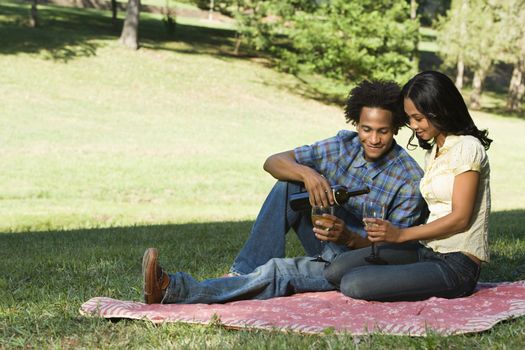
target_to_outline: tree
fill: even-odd
[[[128,0],[126,16],[120,38],[120,42],[124,45],[134,50],[138,49],[138,32],[140,9],[140,0]]]
[[[242,40],[246,40],[248,45],[249,45],[257,50],[266,50],[270,47],[270,43],[272,35],[272,31],[270,29],[268,18],[268,13],[269,1],[261,0],[238,0],[238,6],[235,13],[237,32],[236,52],[237,54]]]
[[[453,6],[447,14],[447,18],[440,20],[440,28],[438,37],[439,53],[444,59],[444,63],[449,66],[456,65],[458,70],[457,85],[462,86],[463,67],[469,67],[474,73],[472,84],[472,92],[470,96],[470,107],[478,110],[481,106],[481,96],[485,79],[496,59],[500,56],[503,42],[499,37],[502,28],[497,9],[498,5],[497,1],[491,0],[459,0],[453,2]]]
[[[213,10],[215,5],[214,4],[214,0],[210,0],[209,7],[209,9],[208,20],[211,21],[213,20]]]
[[[511,80],[509,86],[506,104],[506,108],[510,111],[519,111],[522,99],[525,94],[525,60],[523,56],[515,64],[513,71]],[[522,52],[525,52],[525,47],[522,47]]]
[[[474,71],[474,75],[472,85],[472,91],[470,97],[470,108],[475,109],[481,108],[481,96],[485,79],[493,64],[500,54],[502,49],[502,41],[498,39],[501,32],[501,21],[498,20],[497,12],[494,5],[484,0],[471,0],[471,4],[467,22],[467,37],[469,38],[464,55],[465,63]]]
[[[415,36],[414,37],[414,45],[412,55],[412,60],[414,67],[418,68],[419,66],[419,58],[418,54],[419,36],[417,35]],[[418,21],[417,13],[418,5],[416,0],[410,0],[410,18],[413,22]]]
[[[469,0],[456,0],[452,2],[451,8],[447,13],[446,17],[440,17],[437,24],[438,32],[437,42],[439,55],[442,57],[445,65],[451,67],[455,66],[457,70],[455,85],[460,91],[463,87],[464,73],[464,55],[469,38],[467,34],[467,23],[469,7]]]
[[[451,7],[451,0],[417,0],[417,11],[421,25],[426,26],[432,26],[439,18],[439,16],[444,16]]]
[[[30,27],[34,27],[33,28],[38,26],[38,19],[37,4],[38,0],[32,0],[31,6],[29,23]]]
[[[260,1],[244,1],[242,12],[237,15],[239,28],[242,34],[254,48],[271,53],[279,67],[290,72],[309,71],[348,82],[358,79],[385,79],[406,81],[417,69],[411,59],[418,32],[418,23],[410,20],[410,8],[409,3],[389,0],[372,0],[352,1],[342,0],[322,1],[300,0],[276,0]]]
[[[117,0],[111,0],[112,19],[113,28],[114,27],[116,27],[117,23]]]
[[[228,15],[233,15],[234,8],[245,0],[191,0],[196,6],[203,10],[208,10],[208,20],[213,20],[213,12],[216,11]]]
[[[525,0],[507,0],[501,4],[500,13],[502,27],[500,40],[504,41],[504,46],[501,59],[505,62],[513,65],[513,70],[507,94],[506,108],[511,111],[517,111],[520,109],[521,101],[525,93],[525,29],[523,25],[525,22]]]

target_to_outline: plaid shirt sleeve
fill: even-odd
[[[422,170],[414,162],[401,162],[396,165],[398,171],[403,174],[402,182],[398,184],[397,190],[391,199],[388,212],[388,220],[394,225],[401,228],[417,225],[425,222],[428,215],[428,210],[419,190],[419,184],[422,174]]]
[[[337,162],[337,158],[340,153],[340,147],[341,141],[337,135],[333,137],[319,141],[311,145],[306,145],[295,148],[294,151],[296,161],[300,164],[308,166],[316,170],[320,173],[326,176],[328,171],[333,173],[334,169],[332,169]]]

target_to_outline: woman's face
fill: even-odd
[[[425,115],[418,110],[410,98],[404,98],[404,109],[409,119],[409,127],[416,133],[417,137],[425,141],[428,141],[432,139],[437,138],[442,134],[428,119]]]

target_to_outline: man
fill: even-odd
[[[330,263],[341,252],[368,245],[362,222],[362,205],[365,200],[381,202],[386,206],[386,219],[399,227],[409,227],[425,219],[426,209],[419,192],[419,181],[423,173],[417,163],[399,146],[395,143],[394,136],[406,122],[406,116],[400,109],[398,84],[388,82],[369,82],[365,81],[351,91],[345,111],[346,119],[356,126],[357,132],[341,131],[334,137],[289,151],[270,156],[265,163],[264,169],[280,181],[274,187],[265,202],[256,220],[248,240],[233,264],[231,271],[235,276],[207,280],[198,282],[186,273],[167,274],[158,264],[158,252],[154,247],[146,250],[143,260],[144,296],[146,303],[219,303],[243,299],[264,299],[301,292],[335,290],[334,286],[323,277],[325,262],[314,261],[309,257],[283,258],[285,235],[290,228],[294,228],[308,255],[315,255],[321,251],[320,239],[327,242],[322,251],[322,258]],[[309,213],[295,212],[288,205],[289,194],[300,189],[296,182],[302,182],[309,193],[311,204],[334,204],[330,189],[331,185],[339,184],[351,188],[366,185],[371,190],[367,195],[354,197],[337,210],[327,227],[313,229]],[[413,254],[412,250],[408,249],[406,254]]]
[[[365,81],[351,91],[345,110],[346,120],[357,127],[358,133],[342,130],[336,136],[313,144],[270,156],[264,164],[264,169],[279,180],[268,196],[252,228],[249,238],[231,266],[230,275],[248,274],[272,258],[285,257],[285,236],[290,228],[294,229],[308,256],[318,255],[321,248],[320,239],[329,242],[322,253],[325,260],[331,261],[334,255],[344,251],[369,245],[362,223],[362,205],[365,200],[380,202],[387,206],[387,219],[400,227],[409,227],[424,220],[424,205],[418,189],[422,171],[415,161],[396,144],[393,137],[407,121],[399,102],[399,85],[389,82],[369,82]],[[329,186],[337,184],[352,188],[367,186],[372,190],[368,195],[355,197],[336,211],[336,215],[345,221],[348,230],[334,230],[327,236],[312,234],[312,225],[309,213],[294,212],[288,205],[288,195],[301,190],[297,182],[302,182],[310,195],[311,203],[326,205],[334,203]]]

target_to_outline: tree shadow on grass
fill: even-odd
[[[162,21],[151,19],[141,20],[140,46],[146,48],[153,50],[162,50],[188,54],[203,54],[239,58],[251,57],[246,53],[238,55],[234,55],[235,31],[227,29],[200,27],[195,25],[177,23],[173,34],[169,34]]]
[[[482,269],[481,280],[486,281],[506,281],[525,280],[525,227],[522,222],[525,215],[525,209],[516,209],[512,210],[495,212],[491,213],[489,224],[489,243],[491,254],[491,260],[489,264],[484,265]]]
[[[41,27],[31,28],[27,25],[28,8],[23,4],[7,3],[0,5],[0,13],[4,15],[4,20],[0,21],[0,54],[35,53],[44,52],[44,57],[54,60],[66,62],[74,58],[94,56],[100,44],[96,43],[90,40],[109,38],[116,34],[111,26],[111,19],[96,15],[91,11],[81,11],[69,8],[42,6],[39,10],[39,15],[41,19]]]
[[[479,110],[482,112],[499,115],[499,116],[509,118],[515,118],[523,120],[525,120],[525,104],[523,103],[522,102],[522,107],[520,111],[510,111],[505,107],[504,102],[505,104],[503,97],[501,101],[501,103],[490,106],[484,106]]]
[[[200,279],[220,276],[227,272],[234,258],[241,248],[252,225],[251,221],[234,222],[216,222],[170,225],[142,226],[64,231],[6,233],[0,234],[0,256],[4,257],[0,266],[0,296],[5,304],[14,305],[20,302],[50,302],[55,298],[72,298],[71,302],[80,303],[94,296],[106,296],[121,299],[141,300],[141,261],[144,250],[149,247],[159,248],[161,265],[169,271],[185,271]],[[525,246],[523,222],[525,209],[491,213],[490,225],[491,263],[483,267],[481,281],[512,281],[525,279]],[[288,239],[287,249],[290,256],[302,255],[302,249],[296,239]]]
[[[67,62],[77,58],[95,56],[99,48],[105,44],[100,40],[118,40],[122,26],[122,18],[113,26],[110,11],[83,9],[50,5],[39,5],[40,28],[29,28],[27,24],[29,4],[10,0],[0,3],[0,54],[12,55],[20,53],[39,53],[45,58],[56,61]],[[171,35],[162,20],[149,14],[141,15],[139,29],[140,45],[146,49],[170,51],[188,54],[205,54],[222,58],[255,59],[267,66],[274,68],[264,53],[257,53],[243,46],[240,55],[234,55],[235,31],[231,29],[211,28],[195,25],[177,23],[174,31]],[[330,82],[324,87],[297,77],[297,82],[277,84],[278,88],[324,103],[341,106],[345,103],[347,92],[352,87],[334,88]],[[420,66],[426,69],[435,68],[440,64],[436,54],[421,52]],[[486,112],[525,119],[525,113],[509,113],[501,106],[489,106],[482,109]],[[277,85],[272,81],[271,85]]]
[[[250,221],[230,222],[197,223],[174,225],[142,226],[64,231],[0,233],[0,256],[4,257],[0,266],[0,292],[3,302],[14,305],[19,302],[38,302],[51,299],[72,297],[75,302],[82,302],[94,296],[103,295],[117,298],[141,300],[141,260],[145,249],[149,247],[158,247],[160,255],[160,261],[168,271],[186,271],[198,278],[216,277],[228,272],[229,267],[244,242],[251,225]]]
[[[103,12],[99,10],[82,9],[50,5],[39,7],[40,26],[36,28],[30,28],[27,24],[29,6],[23,3],[8,2],[0,5],[0,54],[35,53],[44,53],[44,57],[54,60],[66,62],[76,58],[94,56],[98,48],[104,45],[96,40],[118,40],[123,23],[121,18],[114,28],[109,11]],[[209,28],[182,24],[177,24],[174,34],[169,34],[161,19],[152,18],[150,15],[141,17],[139,28],[140,45],[149,49],[156,49],[177,51],[185,53],[202,53],[232,56],[235,37],[235,32],[228,29]],[[170,42],[186,44],[175,46],[165,45]]]

